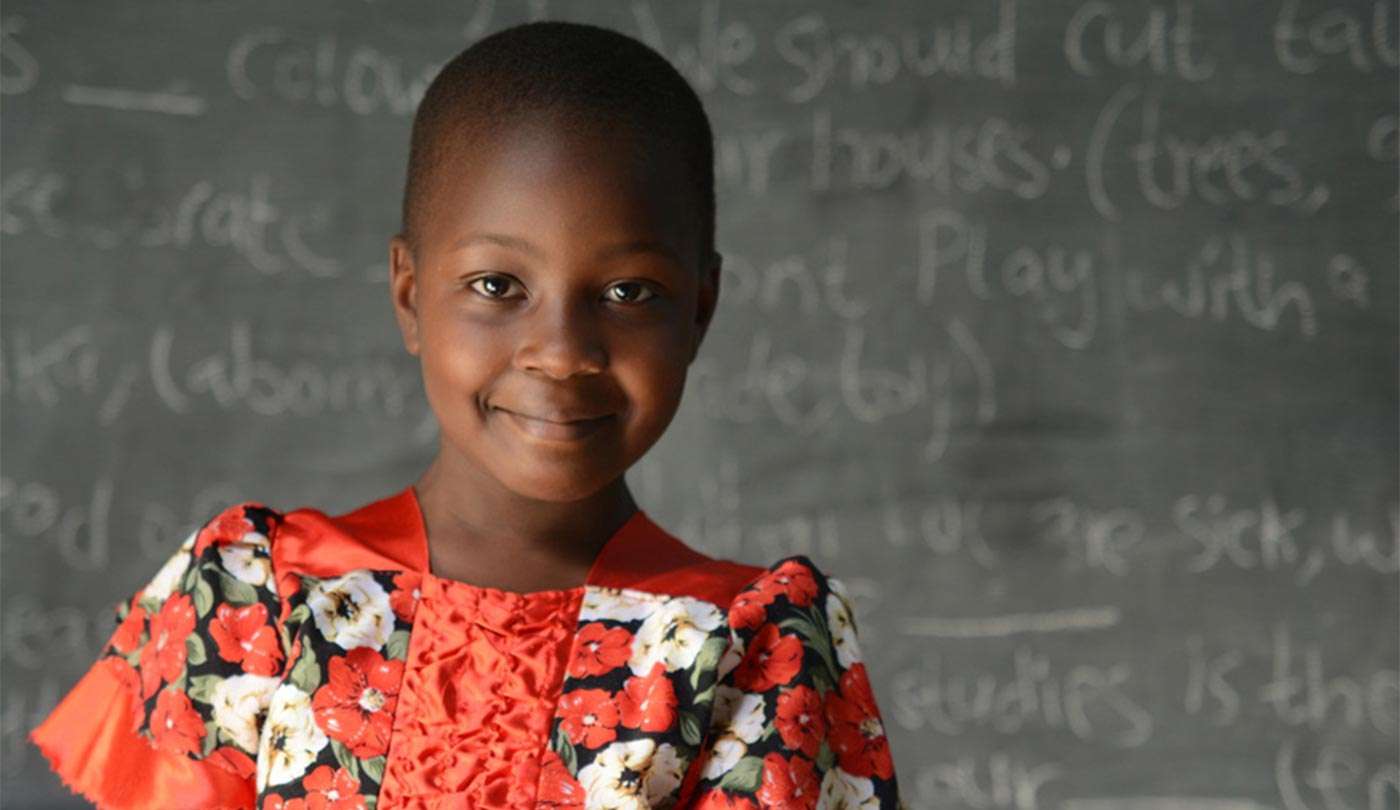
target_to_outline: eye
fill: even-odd
[[[620,303],[644,303],[652,298],[656,297],[656,293],[647,286],[638,282],[622,282],[608,289],[613,290],[632,288],[635,291],[626,296],[622,300],[612,299]],[[638,300],[635,290],[639,290],[645,293],[646,296]]]
[[[490,282],[487,286],[494,290],[483,292],[484,298],[499,299],[504,297],[503,293],[510,288],[513,281],[510,277],[498,274],[487,274],[469,281],[467,287],[480,291],[481,288],[473,286],[481,282]]]

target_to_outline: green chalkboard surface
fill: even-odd
[[[659,523],[703,551],[759,565],[801,552],[848,583],[908,807],[1026,810],[1376,810],[1400,807],[1400,437],[1400,241],[1399,8],[1394,0],[839,2],[150,2],[10,1],[0,12],[0,282],[2,779],[6,807],[77,807],[23,736],[81,674],[113,627],[111,604],[143,584],[191,528],[236,499],[341,512],[407,485],[429,461],[437,440],[415,359],[404,353],[387,298],[387,238],[396,230],[411,114],[436,69],[469,42],[517,22],[547,17],[604,24],[646,40],[671,60],[701,92],[715,127],[723,282],[720,308],[671,429],[629,476],[639,501]]]

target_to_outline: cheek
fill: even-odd
[[[659,340],[651,342],[636,355],[614,365],[614,372],[643,419],[648,423],[663,426],[669,422],[677,409],[682,397],[686,380],[687,366],[683,363],[681,349]]]
[[[491,354],[492,345],[480,326],[461,319],[439,317],[424,318],[421,328],[422,335],[420,356],[426,392],[432,405],[451,405],[456,408],[475,397],[489,378],[494,359]]]

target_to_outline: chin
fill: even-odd
[[[606,477],[582,479],[556,475],[514,475],[507,477],[500,477],[501,484],[520,496],[536,500],[560,503],[574,502],[590,497],[606,487],[613,478]]]

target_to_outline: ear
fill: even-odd
[[[696,317],[696,328],[688,363],[695,358],[711,323],[717,307],[723,258],[721,254],[712,251],[709,259],[702,269],[698,295]]]
[[[390,282],[391,299],[404,344],[410,355],[418,356],[420,347],[418,329],[416,269],[411,248],[405,236],[401,233],[391,238],[389,248]]]

